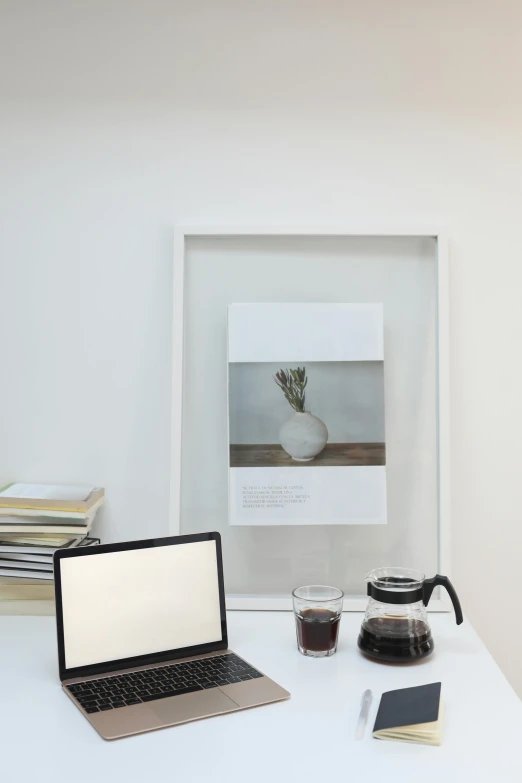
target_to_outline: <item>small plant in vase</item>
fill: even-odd
[[[305,391],[308,381],[305,367],[298,367],[294,369],[280,369],[273,378],[276,383],[283,392],[286,400],[294,411],[292,417],[281,426],[279,434],[282,447],[294,460],[305,462],[313,460],[324,448],[328,439],[328,431],[326,425],[318,418],[305,409]]]
[[[308,380],[306,376],[306,372],[305,367],[301,368],[286,370],[281,369],[273,378],[283,392],[287,401],[296,412],[305,412],[305,390]]]

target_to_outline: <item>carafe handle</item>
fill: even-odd
[[[436,576],[430,579],[425,579],[423,587],[423,602],[426,607],[436,586],[441,586],[445,588],[450,596],[455,613],[457,626],[463,622],[463,616],[460,602],[454,587],[448,577],[439,575],[437,574]]]

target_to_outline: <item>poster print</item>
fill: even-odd
[[[384,401],[383,317],[381,304],[279,304],[233,304],[228,307],[229,519],[231,525],[297,525],[386,524],[386,463]]]

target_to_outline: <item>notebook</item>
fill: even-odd
[[[441,699],[441,682],[426,685],[413,687],[386,692],[382,696],[373,730],[373,736],[378,739],[433,745],[440,745],[442,737],[443,711],[443,703]]]

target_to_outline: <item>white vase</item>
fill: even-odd
[[[290,419],[281,426],[279,434],[282,447],[295,461],[310,461],[324,449],[328,439],[328,432],[326,424],[306,410],[305,412],[295,412]]]

